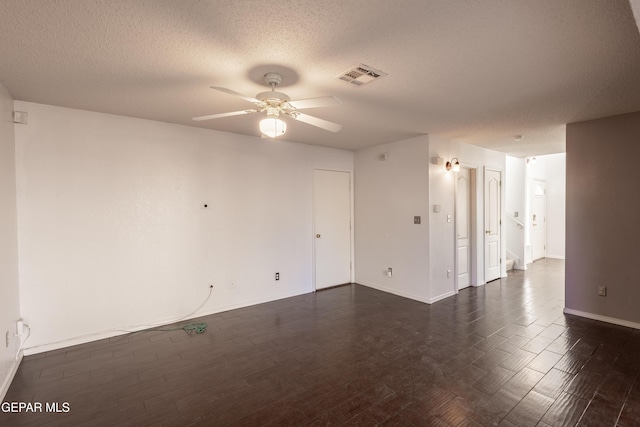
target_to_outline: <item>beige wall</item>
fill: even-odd
[[[569,124],[567,128],[566,253],[566,311],[636,327],[640,327],[640,277],[638,273],[638,263],[640,259],[640,166],[640,112],[584,122]],[[604,297],[597,296],[597,288],[600,284],[608,287],[608,295]]]

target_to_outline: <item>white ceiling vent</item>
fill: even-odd
[[[363,64],[359,64],[336,76],[336,78],[351,84],[357,87],[362,86],[387,75],[388,74]]]

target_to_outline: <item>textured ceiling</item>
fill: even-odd
[[[640,110],[640,35],[628,0],[494,0],[400,1],[377,0],[218,1],[66,0],[0,0],[0,79],[15,99],[155,120],[259,136],[257,114],[194,123],[191,117],[253,108],[248,102],[208,88],[214,84],[251,96],[266,89],[261,77],[272,70],[284,74],[280,89],[294,99],[332,95],[344,102],[342,106],[304,110],[310,114],[345,126],[336,134],[290,120],[286,140],[354,150],[429,132],[521,156],[564,151],[564,123]],[[357,89],[333,77],[360,62],[386,72],[388,76]],[[522,142],[513,141],[516,134],[526,135]]]

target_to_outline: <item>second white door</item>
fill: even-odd
[[[471,215],[470,202],[471,189],[470,180],[470,173],[469,169],[464,168],[459,171],[457,178],[456,197],[456,220],[457,242],[457,260],[458,290],[468,287],[470,283],[471,248],[470,244],[471,240],[471,223],[470,219]]]
[[[484,201],[485,241],[485,251],[484,255],[485,261],[485,283],[499,278],[501,273],[501,172],[499,171],[485,168],[484,187]]]

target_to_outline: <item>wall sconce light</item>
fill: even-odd
[[[536,161],[536,157],[528,157],[526,160],[527,164],[535,165],[537,160]]]
[[[457,157],[446,163],[445,167],[447,171],[449,171],[453,170],[453,172],[459,172],[460,170],[460,164]]]

